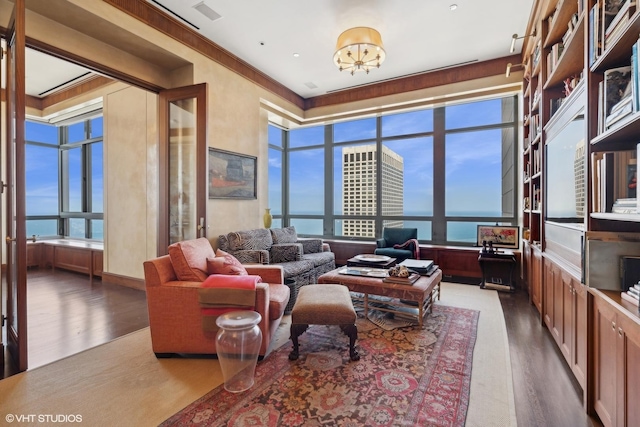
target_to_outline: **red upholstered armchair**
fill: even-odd
[[[144,262],[145,282],[153,351],[157,357],[169,357],[177,353],[190,354],[216,354],[215,332],[204,331],[198,292],[203,282],[195,277],[182,281],[174,266],[183,267],[180,262],[171,262],[176,259],[166,255]],[[258,265],[244,265],[248,274],[261,276],[262,280],[256,287],[256,297],[254,310],[261,314],[262,320],[259,324],[263,337],[260,353],[261,358],[267,355],[271,340],[282,318],[289,299],[290,290],[283,282],[283,271],[280,266]],[[202,238],[182,243],[187,247],[182,253],[187,254],[190,262],[205,260],[205,270],[207,257],[216,257],[207,239]],[[200,255],[194,257],[193,251]]]

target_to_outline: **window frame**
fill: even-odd
[[[272,216],[281,222],[282,226],[289,226],[294,220],[323,220],[323,235],[306,235],[299,232],[303,236],[340,240],[374,240],[375,238],[335,236],[335,221],[346,220],[375,221],[375,236],[381,236],[384,222],[391,221],[426,221],[430,223],[431,235],[429,239],[419,238],[420,243],[457,246],[476,246],[474,233],[472,242],[452,241],[447,236],[447,226],[451,223],[469,223],[475,231],[476,225],[519,225],[518,202],[521,192],[516,171],[518,166],[519,108],[520,94],[516,93],[481,99],[467,99],[462,103],[477,103],[489,100],[499,100],[512,99],[512,110],[507,111],[502,107],[503,121],[496,123],[446,129],[446,105],[428,108],[433,110],[433,131],[428,131],[382,137],[382,115],[376,115],[376,137],[349,141],[333,142],[333,124],[314,125],[324,127],[324,143],[291,148],[288,143],[290,130],[268,123],[283,130],[283,142],[281,146],[269,144],[269,149],[282,150],[282,214]],[[433,146],[433,215],[410,215],[396,216],[382,215],[382,191],[381,182],[382,156],[377,156],[376,187],[377,191],[375,215],[339,215],[334,211],[335,190],[333,186],[334,162],[334,149],[341,146],[351,146],[375,143],[377,152],[381,153],[384,142],[421,137],[431,137]],[[503,154],[502,162],[503,166],[510,160],[514,173],[510,183],[513,193],[512,202],[507,208],[503,202],[502,212],[504,216],[447,216],[445,206],[446,172],[445,167],[446,151],[446,136],[452,134],[497,129],[512,129],[513,139],[510,144],[510,155]],[[317,149],[324,146],[324,191],[325,203],[324,214],[318,215],[291,214],[288,209],[290,170],[290,153],[312,149]],[[403,113],[400,111],[391,111],[389,115]],[[504,119],[505,111],[511,119]],[[513,214],[505,214],[508,208]],[[352,120],[362,120],[363,116]],[[506,186],[503,180],[502,189]]]

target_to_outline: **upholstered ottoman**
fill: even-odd
[[[355,343],[357,339],[356,315],[348,288],[342,285],[334,284],[310,284],[300,288],[296,301],[291,314],[291,326],[290,331],[293,349],[289,355],[289,360],[296,360],[299,356],[299,348],[298,337],[307,330],[310,324],[323,325],[338,325],[349,338],[350,354],[350,360],[357,361],[360,357],[355,348]]]

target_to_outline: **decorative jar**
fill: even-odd
[[[263,216],[264,228],[270,228],[272,224],[272,215],[270,212],[270,208],[266,208]]]
[[[262,333],[258,325],[262,319],[260,314],[254,311],[234,311],[221,315],[216,319],[216,323],[219,328],[216,338],[216,349],[224,380],[224,387],[228,392],[239,393],[249,389],[254,383],[254,375],[262,339]]]

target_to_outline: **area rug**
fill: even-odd
[[[473,351],[476,339],[479,311],[436,305],[426,320],[424,329],[410,327],[388,331],[380,328],[365,319],[358,319],[358,336],[357,347],[362,358],[356,362],[349,361],[347,338],[334,326],[312,326],[300,338],[301,357],[294,362],[287,360],[291,347],[286,343],[257,366],[255,384],[248,392],[235,394],[227,392],[221,385],[163,422],[160,426],[330,426],[464,426],[469,400]]]

